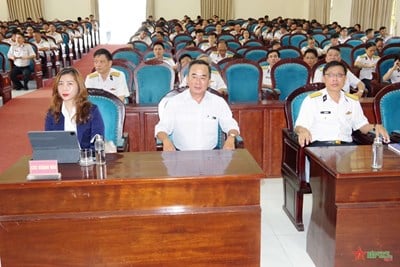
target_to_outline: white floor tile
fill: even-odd
[[[304,196],[303,215],[303,219],[306,231],[302,232],[297,231],[282,209],[283,201],[283,183],[281,178],[276,179],[262,179],[260,190],[261,194],[260,198],[262,211],[262,216],[261,223],[262,227],[261,234],[261,266],[265,267],[269,266],[274,267],[313,267],[315,266],[306,251],[306,234],[310,219],[312,204],[312,195],[308,194]]]

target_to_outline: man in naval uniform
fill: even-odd
[[[102,48],[97,50],[94,54],[94,63],[95,71],[87,76],[85,82],[85,86],[88,88],[96,88],[105,90],[112,93],[121,99],[125,104],[125,98],[130,96],[130,92],[129,91],[124,73],[112,68],[112,54],[107,50]]]

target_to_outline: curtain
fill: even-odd
[[[38,19],[38,18],[43,17],[43,10],[42,6],[43,6],[42,0],[7,0],[7,4],[9,12],[10,18],[12,20],[18,19],[19,21],[24,22],[29,17],[30,17],[35,21],[39,20]]]
[[[146,18],[147,20],[148,16],[152,15],[154,18],[155,19],[156,19],[154,14],[155,10],[155,1],[153,0],[147,0],[146,3]]]
[[[201,14],[202,18],[209,19],[207,18],[212,18],[213,15],[218,15],[220,19],[226,19],[224,20],[232,19],[233,17],[233,7],[232,0],[201,0]]]
[[[350,23],[353,25],[357,23],[361,24],[362,29],[372,28],[377,30],[382,26],[390,27],[391,15],[392,14],[393,0],[353,0],[351,14],[352,14]]]
[[[91,0],[91,6],[90,4],[91,8],[91,14],[93,14],[96,20],[99,20],[99,7],[98,0]]]
[[[309,18],[312,19],[316,19],[319,23],[324,24],[329,24],[330,22],[330,10],[331,0],[310,0],[309,9]]]

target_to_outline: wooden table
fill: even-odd
[[[400,266],[400,156],[384,147],[384,155],[383,168],[379,170],[374,170],[370,167],[371,163],[371,146],[342,146],[338,147],[314,147],[306,148],[306,154],[310,157],[311,167],[311,185],[313,197],[312,215],[307,237],[307,252],[313,260],[316,266],[356,267]]]
[[[261,221],[260,198],[260,179],[265,175],[246,149],[233,151],[220,150],[189,152],[139,152],[107,155],[106,169],[101,169],[81,167],[77,164],[58,164],[62,175],[62,181],[26,181],[28,157],[23,158],[0,176],[0,254],[2,266],[189,266],[260,266],[260,237]]]

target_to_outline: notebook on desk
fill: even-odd
[[[28,135],[32,148],[32,160],[56,160],[60,163],[78,163],[80,156],[80,146],[77,137],[76,133],[72,131],[29,131]]]

